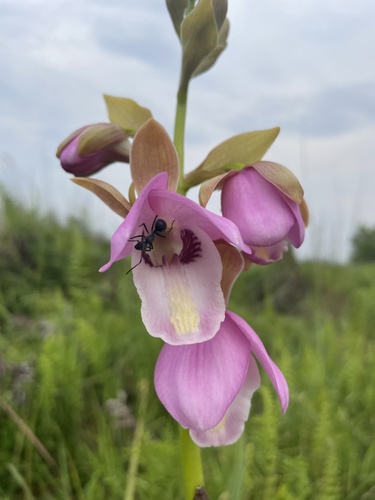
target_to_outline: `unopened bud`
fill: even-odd
[[[59,159],[64,170],[79,177],[91,175],[108,165],[117,161],[129,163],[130,144],[126,132],[119,126],[109,123],[99,123],[80,128],[67,137],[59,146],[57,150],[56,155]]]

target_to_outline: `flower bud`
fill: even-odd
[[[109,123],[99,123],[80,128],[74,132],[61,143],[57,150],[56,155],[59,159],[64,170],[77,176],[88,176],[98,171],[104,167],[116,161],[129,163],[130,144],[126,132],[119,126]]]
[[[233,175],[229,175],[223,180],[222,193],[222,211],[224,216],[234,222],[238,227],[245,242],[252,248],[253,252],[249,259],[260,264],[267,264],[280,259],[287,248],[288,240],[297,248],[302,244],[304,237],[304,225],[298,203],[282,192],[277,183],[272,182],[264,176],[255,168],[250,166]],[[296,178],[295,182],[300,186]]]

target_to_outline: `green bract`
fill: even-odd
[[[185,180],[186,187],[189,188],[211,178],[231,170],[241,170],[246,166],[250,165],[258,161],[263,157],[278,135],[280,130],[278,126],[274,128],[244,133],[232,137],[224,141],[211,150],[203,162],[192,172],[186,175]]]
[[[150,110],[139,105],[133,99],[112,96],[104,94],[104,97],[110,122],[119,126],[125,130],[130,136],[134,136],[137,131],[148,119],[152,118],[152,114]]]
[[[210,151],[205,160],[197,168],[206,170],[221,169],[227,170],[226,167],[233,164],[242,164],[243,166],[250,165],[255,162],[260,160],[272,144],[280,132],[279,126],[271,129],[249,132],[234,136],[224,141]]]

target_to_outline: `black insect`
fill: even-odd
[[[135,235],[131,237],[128,241],[132,242],[136,242],[134,249],[141,251],[141,256],[139,262],[129,270],[126,274],[130,272],[142,262],[143,252],[150,252],[153,248],[153,242],[156,236],[164,238],[167,236],[172,229],[175,221],[173,221],[171,227],[165,235],[161,234],[167,230],[167,225],[166,221],[162,219],[158,219],[158,215],[156,215],[153,221],[150,233],[145,223],[140,224],[139,227],[144,227],[146,234],[143,231],[141,235]]]

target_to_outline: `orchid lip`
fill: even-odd
[[[220,285],[222,273],[222,265],[220,256],[210,237],[198,227],[181,227],[178,220],[172,221],[164,234],[155,234],[152,241],[146,241],[147,237],[138,238],[132,252],[132,264],[133,278],[142,302],[141,312],[143,321],[149,333],[153,336],[159,337],[172,345],[189,344],[208,340],[216,334],[224,318],[225,304],[224,298]]]

